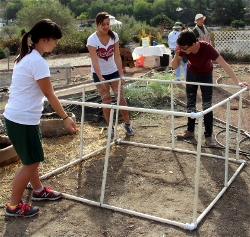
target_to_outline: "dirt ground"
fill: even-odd
[[[100,133],[100,123],[87,121],[82,130],[79,123],[77,134],[54,138],[43,138],[44,149],[46,160],[40,167],[40,173],[43,178],[43,184],[64,193],[65,197],[55,202],[32,202],[32,205],[38,205],[41,209],[40,214],[32,218],[11,218],[4,215],[5,208],[11,192],[11,182],[15,173],[20,166],[19,162],[0,168],[0,187],[1,191],[0,202],[0,232],[3,237],[22,236],[43,237],[47,236],[122,237],[164,237],[168,236],[233,237],[250,237],[250,181],[250,170],[248,165],[250,157],[249,142],[249,118],[250,106],[246,100],[243,104],[242,116],[242,131],[240,137],[240,150],[239,159],[247,161],[245,165],[225,192],[205,216],[200,216],[224,187],[226,160],[205,156],[209,154],[216,156],[225,157],[226,151],[225,121],[227,117],[225,105],[215,109],[214,138],[217,142],[217,148],[209,148],[204,146],[204,137],[202,137],[201,158],[198,169],[196,165],[197,158],[195,154],[197,147],[198,133],[196,128],[196,139],[182,141],[172,138],[172,133],[176,134],[185,130],[186,118],[178,116],[174,118],[174,131],[171,125],[172,119],[170,115],[165,115],[146,113],[140,113],[131,120],[136,135],[131,138],[125,137],[122,122],[118,126],[118,138],[123,142],[111,146],[109,156],[105,190],[102,194],[103,171],[105,166],[106,149],[90,157],[86,155],[108,145],[105,133]],[[229,158],[236,158],[236,133],[234,128],[238,126],[238,101],[234,99],[230,105],[230,143]],[[233,65],[241,80],[249,81],[248,65]],[[175,94],[176,102],[175,111],[186,111],[182,105],[185,101],[185,91],[180,91]],[[214,103],[227,99],[229,95],[224,91],[214,89]],[[234,162],[228,162],[228,179],[232,177],[241,164]],[[119,209],[130,210],[154,216],[153,220],[136,216],[129,212],[125,213],[117,211]],[[197,207],[197,213],[194,207],[196,173],[200,168]],[[197,228],[191,231],[179,227],[177,223],[190,224],[195,223],[198,216],[199,220]],[[86,157],[83,161],[74,163],[57,172],[52,171],[78,159],[81,155]],[[138,71],[128,70],[126,76],[138,77],[144,74],[144,70]],[[224,75],[220,68],[215,67],[215,80]],[[23,197],[24,201],[30,202],[31,190],[27,189]],[[100,200],[109,207],[117,207],[116,211],[99,207]],[[82,131],[84,144],[81,151],[80,142]],[[171,220],[175,225],[164,223],[163,219]],[[245,91],[244,98],[248,99],[249,94]],[[199,94],[198,103],[198,110],[201,105]],[[147,146],[142,144],[151,144]]]

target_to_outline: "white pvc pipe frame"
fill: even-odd
[[[85,102],[85,88],[109,82],[91,83],[58,91],[56,91],[57,96],[67,91],[78,89],[82,89],[82,102],[65,100],[60,100],[61,103],[66,104],[74,104],[82,106],[80,150],[80,158],[40,177],[42,179],[49,177],[63,170],[99,153],[104,150],[106,150],[103,173],[103,177],[101,191],[100,202],[95,201],[63,193],[64,197],[89,204],[95,206],[100,207],[136,216],[172,225],[188,230],[193,230],[197,228],[197,226],[225,192],[230,185],[242,169],[246,163],[246,160],[239,159],[239,148],[242,106],[242,95],[247,89],[247,87],[241,88],[238,86],[198,83],[152,79],[130,78],[126,78],[126,80],[137,81],[151,81],[171,84],[171,111],[139,108],[126,106],[119,106],[120,92],[117,101],[117,105],[111,105],[88,102]],[[196,161],[195,184],[193,210],[193,223],[185,223],[159,217],[139,212],[110,205],[104,203],[104,199],[106,182],[109,157],[110,146],[117,144],[126,144],[150,148],[156,148],[164,150],[187,153],[196,155]],[[116,138],[116,130],[118,122],[118,110],[125,110],[152,113],[167,115],[171,115],[172,143],[172,147],[167,147],[149,144],[125,141]],[[231,96],[206,110],[196,113],[187,113],[174,111],[174,103],[173,88],[174,84],[190,84],[207,86],[233,88],[240,89],[239,91]],[[224,186],[214,199],[198,217],[198,198],[200,171],[200,160],[201,156],[221,159],[225,160],[225,171]],[[201,152],[202,128],[202,119],[205,114],[224,104],[227,105],[226,138],[225,157]],[[110,108],[111,110],[108,131],[107,145],[89,154],[83,156],[84,119],[84,106],[95,107]],[[193,151],[175,148],[174,125],[174,116],[181,116],[194,118],[198,118],[198,136],[197,151]],[[229,135],[230,113],[230,101],[239,96],[239,105],[238,128],[237,139],[236,158],[229,158]],[[229,180],[228,176],[228,161],[240,164],[235,172]],[[113,121],[114,111],[117,110],[115,124],[114,142],[111,142],[111,132]],[[119,80],[119,86],[118,91],[120,91],[121,83],[122,79],[113,79],[108,82]]]

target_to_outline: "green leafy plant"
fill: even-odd
[[[161,108],[165,107],[165,108],[169,106],[169,99],[171,92],[170,83],[166,82],[146,81],[140,81],[142,80],[127,84],[125,88],[125,95],[129,102],[129,104],[137,107],[144,108]],[[148,79],[156,79],[164,81],[170,81],[175,80],[175,78],[172,74],[168,73],[168,69],[166,69],[166,70],[160,73],[154,70],[151,71],[151,75],[146,76],[143,78]],[[175,90],[175,91],[180,89],[177,88],[173,89]]]
[[[245,26],[245,22],[241,20],[233,20],[231,23],[232,27],[236,28],[237,29],[241,27],[242,28],[246,27]]]
[[[245,52],[239,52],[235,53],[234,54],[232,50],[224,50],[220,52],[221,56],[227,61],[232,62],[250,62],[250,55],[248,54],[243,53]]]
[[[1,47],[0,49],[0,59],[2,59],[6,57],[6,53]]]
[[[159,98],[165,97],[170,95],[170,90],[171,90],[169,86],[171,84],[167,83],[163,83],[157,82],[151,81],[153,82],[149,82],[148,86],[150,87],[154,96],[154,97]],[[160,73],[154,70],[152,72],[153,76],[151,76],[155,79],[163,80],[167,80],[170,81],[174,79],[174,77],[165,70],[163,73]]]
[[[11,55],[17,55],[19,51],[20,47],[20,40],[22,39],[18,38],[4,38],[1,40],[1,44],[3,48],[9,49]]]
[[[92,28],[86,28],[82,31],[72,31],[66,35],[61,39],[59,41],[55,48],[54,47],[53,53],[63,53],[67,54],[78,53],[84,53],[88,52],[86,45],[87,41],[87,39],[94,31],[94,29]]]

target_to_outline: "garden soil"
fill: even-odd
[[[187,118],[180,116],[174,116],[174,124],[172,128],[172,116],[148,113],[139,113],[132,116],[132,123],[135,133],[135,137],[126,137],[123,130],[123,123],[119,122],[117,130],[117,136],[122,142],[111,146],[109,153],[109,161],[105,162],[106,150],[99,150],[107,144],[106,131],[101,129],[103,124],[96,121],[86,121],[82,130],[79,122],[77,134],[43,139],[44,150],[46,159],[40,166],[40,174],[43,180],[43,184],[65,194],[63,198],[58,201],[52,201],[30,202],[32,190],[27,189],[23,196],[23,201],[29,202],[40,207],[41,211],[38,215],[31,218],[18,218],[8,217],[4,215],[6,204],[10,198],[12,178],[20,166],[19,162],[0,168],[0,227],[0,236],[6,237],[21,236],[43,237],[47,236],[60,237],[68,236],[101,237],[182,237],[186,236],[205,237],[250,237],[250,202],[249,135],[250,131],[249,122],[250,106],[248,102],[248,92],[244,92],[244,99],[242,113],[242,126],[239,159],[246,163],[229,187],[205,216],[200,216],[222,190],[225,182],[225,166],[230,180],[239,167],[239,163],[229,162],[228,167],[224,159],[218,159],[217,156],[225,157],[226,137],[226,120],[230,117],[229,157],[235,158],[237,134],[235,130],[238,126],[239,101],[235,99],[228,106],[223,105],[214,111],[214,139],[218,145],[214,148],[205,147],[203,134],[200,163],[196,155],[198,137],[197,126],[195,139],[187,140],[176,140],[175,135],[182,132],[185,128]],[[184,84],[180,84],[175,95],[175,111],[185,112],[185,99]],[[238,74],[241,80],[249,81],[248,65],[234,65],[234,69]],[[214,104],[229,98],[228,90],[224,91],[214,88]],[[126,76],[138,78],[147,73],[149,69],[127,69]],[[198,216],[200,221],[194,230],[183,229],[176,225],[160,222],[164,219],[170,220],[174,223],[187,223],[186,227],[191,228],[196,225],[195,221]],[[218,83],[230,82],[219,67],[215,65],[215,80],[220,79]],[[153,219],[135,216],[132,212],[122,213],[118,209],[129,210],[157,217]],[[105,191],[103,183],[103,171],[108,164]],[[118,207],[115,210],[99,207],[97,203],[102,202],[108,207]],[[80,75],[89,74],[89,68],[83,67]],[[195,181],[199,175],[199,189],[195,190]],[[198,110],[201,105],[200,93],[198,99]],[[82,161],[74,162],[82,156],[86,157]],[[97,154],[86,156],[99,149]],[[82,150],[80,144],[81,138],[84,143]],[[225,113],[227,109],[231,112],[229,116]],[[197,190],[198,198],[194,199]],[[212,154],[213,158],[204,154]],[[164,148],[169,146],[170,150]],[[142,144],[151,144],[146,146]]]

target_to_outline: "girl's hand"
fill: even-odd
[[[72,118],[68,117],[67,118],[63,120],[64,124],[64,125],[68,131],[72,133],[76,133],[77,129],[76,130],[76,125]]]
[[[248,91],[250,89],[250,85],[246,82],[239,82],[238,85],[242,87],[248,87]]]
[[[123,80],[121,80],[121,85],[125,85],[125,80],[127,79],[123,76],[119,77]]]

